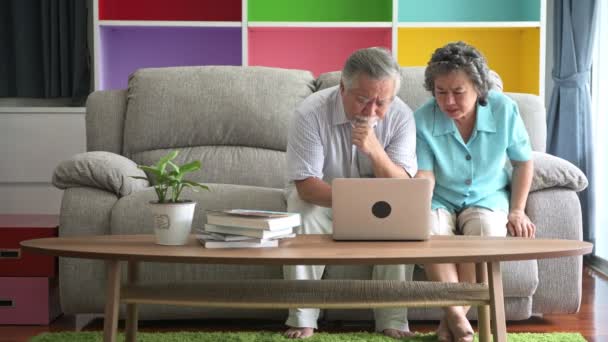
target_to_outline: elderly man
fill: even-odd
[[[298,234],[330,234],[332,229],[332,202],[331,183],[334,178],[374,177],[383,178],[410,178],[417,173],[416,148],[416,130],[412,110],[396,96],[400,85],[400,68],[388,50],[380,48],[369,48],[356,51],[348,58],[343,69],[340,85],[317,92],[305,99],[297,109],[289,133],[287,151],[287,185],[286,192],[288,211],[302,213],[302,223]],[[377,331],[396,338],[410,336],[407,319],[407,310],[403,309],[374,309]],[[285,324],[290,327],[284,334],[290,338],[303,338],[312,336],[317,327],[318,309],[292,309]],[[411,278],[413,266],[400,265],[374,266],[373,279],[403,280]],[[284,279],[321,279],[325,267],[320,265],[302,266],[284,266]]]

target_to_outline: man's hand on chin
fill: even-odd
[[[368,120],[360,120],[362,119],[355,120],[352,131],[352,142],[358,149],[358,150],[366,155],[370,156],[383,150],[383,148],[379,142],[376,136],[374,129],[377,119],[372,118]]]

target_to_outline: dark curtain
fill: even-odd
[[[0,97],[54,98],[59,97],[71,98],[74,105],[81,105],[90,91],[90,56],[87,40],[87,0],[0,0]]]
[[[590,89],[590,75],[594,36],[597,30],[598,0],[555,0],[554,25],[554,65],[552,73],[554,84],[547,117],[548,131],[548,139],[547,144],[549,153],[556,155],[569,161],[576,165],[586,174],[589,181],[589,187],[580,195],[583,218],[583,239],[594,243],[595,237],[595,229],[594,225],[595,207],[594,196],[595,186],[593,170],[592,119]]]

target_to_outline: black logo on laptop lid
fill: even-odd
[[[389,216],[391,212],[392,209],[389,203],[385,201],[379,201],[373,204],[372,209],[371,209],[374,216],[378,218],[385,218]]]

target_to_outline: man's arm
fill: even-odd
[[[313,118],[312,113],[296,110],[296,114],[289,130],[287,149],[286,153],[287,157],[287,182],[294,182],[299,198],[305,201],[320,206],[331,207],[331,186],[323,181],[324,150],[319,133],[320,129],[317,122]]]
[[[369,156],[372,162],[374,174],[376,178],[411,178],[410,176],[401,166],[397,165],[392,161],[384,150],[385,149],[380,149],[377,153]]]
[[[303,180],[298,180],[294,182],[300,198],[305,201],[316,205],[331,208],[332,204],[332,193],[331,186],[327,183],[320,179],[315,177],[310,177]]]
[[[386,150],[379,141],[375,134],[374,129],[365,123],[357,123],[353,129],[352,141],[359,151],[367,155],[371,159],[374,176],[378,178],[411,178],[416,173],[416,157],[415,153],[416,139],[416,133],[413,119],[407,122],[398,130]],[[409,165],[408,172],[405,165]],[[407,163],[409,159],[413,163]],[[408,174],[409,170],[413,174]]]

